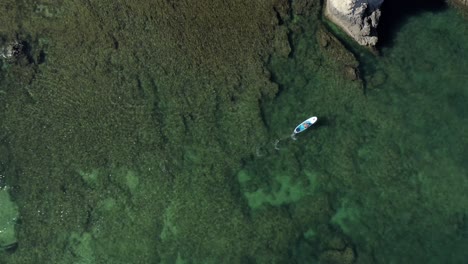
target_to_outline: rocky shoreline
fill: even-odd
[[[464,14],[468,14],[468,0],[449,0],[448,3],[453,5],[453,6],[462,10],[466,13]]]
[[[373,47],[378,43],[377,28],[381,14],[380,8],[384,1],[385,0],[326,0],[325,2],[324,13],[325,17],[338,26],[356,41],[360,45]],[[468,15],[468,0],[448,0],[447,3],[463,11]]]
[[[468,8],[468,0],[453,0],[451,1],[466,7]]]
[[[327,0],[324,10],[325,16],[331,21],[339,26],[361,45],[368,46],[375,46],[378,40],[377,33],[377,27],[381,13],[379,9],[384,0]]]

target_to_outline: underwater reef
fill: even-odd
[[[21,215],[15,230],[18,244],[15,252],[1,255],[9,263],[172,263],[179,258],[197,261],[237,262],[254,256],[271,264],[289,248],[287,240],[296,237],[286,213],[277,209],[261,211],[251,216],[247,204],[240,195],[236,174],[243,161],[255,152],[256,145],[267,138],[259,105],[262,98],[274,97],[278,89],[265,65],[271,53],[277,50],[287,56],[289,49],[287,30],[283,24],[291,10],[287,1],[260,2],[240,1],[227,3],[222,1],[151,1],[134,3],[109,1],[92,2],[68,1],[31,3],[10,1],[2,5],[3,41],[5,45],[16,40],[27,43],[29,56],[18,57],[14,62],[3,62],[1,105],[1,142],[9,152],[7,184]]]

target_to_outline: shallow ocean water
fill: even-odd
[[[316,189],[293,187],[289,199],[284,199],[284,190],[280,188],[275,203],[290,204],[305,196],[332,196],[334,211],[330,223],[350,237],[358,251],[358,263],[463,263],[468,257],[464,250],[468,245],[466,215],[468,211],[468,199],[466,192],[468,187],[467,132],[467,97],[468,27],[465,20],[452,10],[438,12],[423,12],[407,19],[395,34],[392,43],[381,48],[381,56],[377,57],[357,48],[365,81],[365,99],[356,99],[357,94],[342,96],[342,90],[355,88],[337,82],[319,70],[308,73],[304,72],[313,57],[301,56],[290,62],[289,67],[274,65],[279,82],[287,88],[269,108],[272,129],[287,134],[287,128],[315,113],[326,122],[298,137],[297,142],[288,142],[272,160],[255,162],[251,169],[257,175],[266,168],[272,168],[272,175],[284,173],[292,178],[315,178],[309,181]],[[297,53],[313,50],[315,45],[311,43],[305,48],[299,47]],[[288,178],[281,186],[291,185]],[[268,197],[263,199],[269,202],[272,198]],[[309,199],[309,206],[315,202]]]
[[[20,162],[2,170],[9,184],[16,200],[22,204],[21,222],[17,224],[18,250],[0,254],[0,263],[27,263],[38,260],[62,263],[288,263],[443,263],[463,263],[468,257],[465,250],[468,246],[468,177],[467,96],[468,22],[453,10],[448,9],[440,12],[422,12],[408,18],[394,34],[394,41],[381,48],[381,57],[355,47],[364,83],[344,78],[339,59],[332,56],[316,37],[321,33],[317,20],[298,18],[290,25],[302,28],[291,37],[293,52],[288,58],[272,57],[269,68],[280,89],[276,97],[262,100],[260,118],[256,116],[258,109],[246,107],[254,114],[237,113],[214,118],[197,110],[194,116],[180,117],[177,113],[190,110],[191,101],[178,102],[179,98],[203,96],[206,112],[225,110],[212,101],[218,97],[170,89],[180,83],[191,88],[215,89],[205,83],[190,83],[190,77],[171,76],[158,79],[158,68],[150,63],[160,58],[148,50],[152,45],[132,52],[131,45],[121,41],[119,54],[104,48],[95,52],[110,54],[104,62],[91,50],[93,60],[80,62],[63,71],[47,67],[54,61],[45,62],[44,76],[39,76],[36,86],[25,85],[29,99],[13,103],[6,109],[22,118],[9,120],[10,127],[18,121],[20,129],[45,132],[30,142],[39,143],[17,151],[17,159],[39,159],[37,163]],[[30,98],[40,101],[48,96],[56,97],[58,111],[48,115],[30,105]],[[291,141],[290,134],[295,125],[312,115],[319,116],[317,125]],[[27,155],[43,148],[42,142],[53,144],[56,134],[72,142],[56,147],[50,156]],[[97,146],[89,154],[77,151],[76,156],[85,159],[61,159],[61,153],[88,146],[88,142]],[[50,75],[68,76],[63,72],[71,72],[78,82],[77,87],[92,87],[83,92],[68,89],[76,80],[53,80]],[[243,146],[229,146],[229,139],[250,135]],[[95,87],[100,87],[114,95],[103,104]],[[235,122],[235,127],[222,127],[216,119]],[[262,119],[265,125],[235,129]],[[141,98],[127,90],[134,86],[140,87]],[[143,145],[133,157],[125,151]],[[24,133],[13,137],[23,139],[36,134]],[[236,92],[250,86],[242,80]],[[26,114],[33,116],[36,123],[29,125],[21,121],[31,121]],[[105,139],[109,146],[103,150],[98,141]],[[29,191],[34,194],[26,199],[17,196]],[[38,168],[26,167],[42,162],[48,166]],[[96,121],[87,126],[87,116],[96,117]],[[14,211],[8,200],[8,213],[16,218]],[[227,138],[213,132],[217,125]],[[69,129],[81,128],[77,138]],[[2,154],[2,161],[13,160],[10,155]],[[76,111],[78,122],[68,121]],[[139,65],[136,73],[126,65]],[[153,122],[164,123],[163,127],[152,126]],[[87,66],[92,62],[100,72]],[[33,94],[37,88],[46,95]],[[239,156],[247,150],[251,150],[250,155]],[[97,131],[106,135],[94,138]],[[166,102],[160,98],[178,98]],[[110,158],[98,154],[107,151]],[[36,173],[42,177],[27,179]],[[50,125],[48,117],[59,126]],[[29,208],[25,201],[35,201]],[[50,180],[50,189],[43,179]]]

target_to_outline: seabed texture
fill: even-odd
[[[189,0],[171,1],[29,1],[3,0],[0,4],[0,47],[18,40],[23,46],[23,55],[0,63],[0,264],[51,263],[67,264],[192,263],[363,263],[465,263],[468,259],[468,85],[468,20],[453,8],[423,9],[407,13],[385,36],[377,56],[353,44],[342,32],[322,19],[321,2],[300,0],[251,1]],[[291,140],[289,136],[296,125],[310,116],[319,116],[318,124]]]

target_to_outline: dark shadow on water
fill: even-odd
[[[394,43],[395,35],[406,22],[408,18],[412,17],[424,12],[443,12],[448,6],[444,0],[394,0],[386,0],[381,7],[382,14],[378,25],[379,47],[391,47]]]
[[[7,253],[12,254],[16,251],[18,247],[18,243],[16,241],[15,243],[8,245],[2,249]]]
[[[327,127],[333,124],[330,118],[324,117],[319,117],[314,126],[314,129],[319,129]]]

